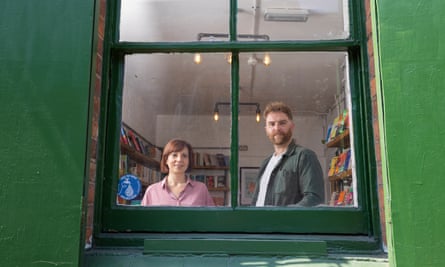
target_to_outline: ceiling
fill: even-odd
[[[124,91],[132,93],[131,107],[141,101],[147,108],[154,109],[163,114],[183,113],[188,114],[208,114],[213,111],[214,102],[230,101],[230,66],[227,62],[227,55],[222,53],[202,54],[202,62],[196,65],[193,54],[178,54],[128,55],[126,61],[125,84]],[[295,53],[285,52],[270,52],[272,63],[268,66],[262,64],[265,53],[240,53],[240,102],[259,102],[262,108],[270,100],[281,100],[291,105],[295,112],[318,114],[326,113],[334,104],[343,87],[346,54],[342,52]],[[227,33],[229,17],[228,12],[228,1],[224,0],[131,0],[122,2],[121,41],[159,41],[164,42],[197,41],[199,33]],[[271,41],[288,40],[310,40],[343,39],[348,36],[347,17],[343,13],[343,0],[239,0],[238,5],[238,17],[237,30],[239,34],[266,35]],[[264,21],[264,13],[271,8],[292,9],[305,9],[308,13],[307,22],[271,21]],[[223,41],[228,39],[211,37],[200,41]]]

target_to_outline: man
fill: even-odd
[[[294,127],[292,111],[287,105],[281,102],[272,102],[266,106],[264,113],[266,134],[274,146],[274,153],[262,162],[259,172],[259,181],[253,199],[253,205],[258,206],[288,206],[288,205],[305,207],[318,205],[324,203],[324,192],[323,171],[316,155],[312,150],[297,145],[292,137]]]

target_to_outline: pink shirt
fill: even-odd
[[[183,192],[177,197],[171,192],[169,190],[166,184],[166,177],[163,180],[154,184],[150,185],[147,189],[141,202],[141,206],[215,206],[214,202],[205,184],[204,183],[188,179],[187,184]]]

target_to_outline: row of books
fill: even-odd
[[[198,174],[196,175],[191,175],[192,179],[198,181],[205,183],[208,189],[222,188],[226,188],[227,187],[226,182],[226,176],[224,175],[206,175]]]
[[[328,142],[332,140],[337,136],[341,134],[347,129],[349,128],[349,114],[347,109],[344,110],[344,111],[335,118],[332,124],[328,126],[327,134],[326,136],[326,140],[324,141]]]
[[[157,157],[157,148],[153,145],[145,141],[140,137],[132,130],[128,128],[126,128],[122,126],[121,128],[120,137],[120,142],[151,158],[153,158]]]
[[[328,173],[328,176],[331,177],[346,171],[352,168],[351,159],[351,150],[349,149],[344,149],[342,153],[341,153],[337,156],[332,157]]]
[[[121,154],[120,156],[119,175],[122,176],[126,174],[132,174],[136,176],[141,182],[143,184],[147,185],[152,184],[161,180],[162,174],[158,171],[154,169],[146,167],[145,165],[137,163],[136,161],[132,160],[125,154]]]
[[[329,205],[332,206],[349,206],[354,204],[353,195],[353,191],[351,187],[349,186],[345,186],[343,190],[339,192],[336,191],[332,192],[330,201]]]
[[[210,167],[228,167],[230,163],[229,162],[229,156],[225,155],[221,153],[213,154],[205,153],[195,152],[193,156],[193,160],[194,166],[199,167],[199,166]]]

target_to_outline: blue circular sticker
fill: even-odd
[[[126,200],[131,200],[137,197],[141,190],[141,184],[139,180],[136,176],[128,174],[123,176],[122,176],[119,181],[118,188],[118,195],[122,198]]]

